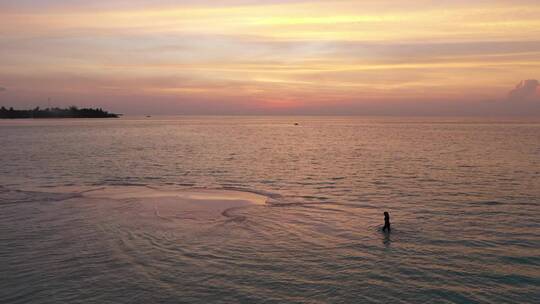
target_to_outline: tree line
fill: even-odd
[[[66,108],[59,108],[57,107],[41,109],[38,107],[28,110],[16,110],[11,107],[9,109],[2,106],[0,109],[0,119],[33,118],[116,118],[120,116],[119,114],[110,113],[100,108],[80,108],[73,106]]]

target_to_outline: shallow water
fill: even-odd
[[[11,303],[146,303],[151,302],[174,303],[355,303],[370,302],[425,303],[535,303],[540,296],[540,123],[532,121],[497,121],[466,119],[401,119],[306,117],[173,117],[156,119],[0,121],[0,274],[0,302]],[[266,196],[265,204],[218,205],[210,211],[171,197],[92,195],[85,193],[115,187],[131,194],[142,188],[195,193],[229,190]],[[390,211],[393,228],[391,235],[380,233],[384,211]]]

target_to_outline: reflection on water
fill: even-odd
[[[391,242],[391,233],[389,232],[382,232],[383,236],[383,244],[388,247],[390,246]]]
[[[540,273],[540,208],[540,124],[530,123],[506,123],[466,120],[393,120],[346,118],[220,118],[216,117],[103,121],[67,120],[0,122],[2,139],[0,175],[0,300],[7,303],[107,302],[214,303],[300,303],[367,302],[532,303],[539,297]],[[383,211],[389,211],[392,217],[392,234],[382,233]]]

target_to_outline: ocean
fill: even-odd
[[[540,120],[451,118],[306,117],[125,117],[118,119],[84,119],[0,120],[0,303],[538,303],[540,296]],[[392,233],[382,232],[384,210],[391,214]]]

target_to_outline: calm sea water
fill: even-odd
[[[181,117],[141,119],[125,118],[113,120],[28,120],[0,121],[0,303],[445,303],[538,303],[540,296],[540,123],[532,121],[507,121],[464,119],[395,119],[328,117]],[[142,186],[187,189],[230,189],[267,195],[271,204],[229,209],[227,216],[182,216],[170,208],[171,218],[160,217],[138,200],[89,199],[79,195],[82,190],[107,186]],[[383,211],[391,212],[393,233],[382,234]],[[65,192],[65,185],[80,191]]]

